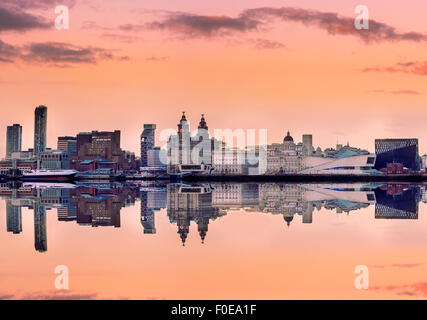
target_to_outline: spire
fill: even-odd
[[[204,117],[204,114],[202,114],[200,122],[198,128],[201,129],[206,129],[206,130],[208,129],[206,121]]]
[[[182,114],[181,122],[184,121],[186,121],[187,120],[185,115],[185,111],[183,111]]]

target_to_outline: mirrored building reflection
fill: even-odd
[[[312,184],[258,183],[172,184],[158,184],[153,182],[145,185],[121,184],[87,184],[81,185],[48,183],[0,184],[0,195],[5,201],[6,231],[14,236],[23,233],[23,207],[33,211],[34,227],[34,247],[40,253],[48,250],[48,238],[46,222],[48,216],[56,211],[58,223],[75,223],[80,226],[121,228],[121,211],[124,207],[133,206],[140,200],[140,221],[143,234],[156,235],[156,215],[165,214],[171,224],[175,225],[181,244],[185,245],[193,225],[202,244],[208,239],[209,225],[218,219],[234,211],[278,215],[282,215],[284,226],[290,227],[294,223],[311,224],[316,220],[315,213],[322,209],[341,214],[352,214],[371,205],[375,207],[375,219],[418,219],[419,202],[427,203],[426,186],[409,184]]]

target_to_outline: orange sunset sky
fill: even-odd
[[[280,142],[289,128],[295,140],[300,142],[302,133],[313,133],[315,146],[330,147],[338,141],[374,151],[374,139],[390,137],[418,137],[420,141],[420,154],[427,152],[427,136],[424,132],[424,120],[427,115],[426,103],[427,63],[427,2],[423,0],[396,1],[368,0],[237,0],[233,1],[165,0],[3,0],[0,4],[0,100],[2,111],[0,122],[0,157],[5,154],[6,126],[17,122],[23,126],[23,149],[33,146],[34,107],[41,104],[48,105],[48,147],[55,148],[58,135],[75,135],[80,131],[120,129],[122,133],[122,148],[139,153],[139,137],[144,123],[156,123],[159,129],[176,128],[181,112],[186,110],[193,129],[204,112],[210,129],[218,128],[268,128],[268,142]],[[358,4],[367,5],[370,15],[370,31],[354,29],[355,9]],[[69,6],[70,30],[57,30],[54,25],[55,6],[59,4]]]

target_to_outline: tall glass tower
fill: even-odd
[[[144,129],[141,135],[141,166],[144,167],[148,166],[148,150],[153,149],[155,145],[155,133],[156,125],[154,124],[144,124]]]
[[[35,108],[35,114],[34,137],[34,155],[37,159],[39,157],[40,153],[46,150],[46,142],[47,120],[47,107],[42,105]]]

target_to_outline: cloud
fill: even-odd
[[[161,20],[151,22],[145,25],[125,25],[120,27],[133,31],[145,29],[163,30],[184,35],[187,37],[205,37],[229,35],[236,32],[247,32],[258,31],[272,25],[273,20],[278,20],[286,22],[298,22],[308,26],[316,27],[325,30],[332,35],[344,35],[357,37],[367,43],[387,41],[391,42],[400,41],[413,41],[418,42],[427,40],[427,35],[419,32],[399,32],[395,27],[370,19],[369,24],[369,30],[357,30],[354,25],[355,17],[347,17],[341,16],[336,13],[288,7],[275,8],[271,7],[261,7],[242,11],[237,17],[200,15],[178,12],[170,12]]]
[[[418,267],[424,264],[422,263],[408,263],[404,264],[394,263],[396,264],[386,265],[370,265],[367,267],[374,268],[383,268],[387,267],[404,268],[413,268]]]
[[[160,62],[165,61],[169,58],[165,56],[158,57],[160,56],[149,56],[151,57],[147,57],[146,60],[152,62]]]
[[[409,263],[405,264],[392,264],[392,267],[403,268],[412,268],[417,267],[423,265],[422,263]]]
[[[414,90],[395,90],[391,91],[383,90],[369,90],[368,93],[380,94],[380,93],[384,94],[403,95],[420,95],[421,93],[421,92]]]
[[[165,30],[182,34],[189,37],[202,37],[221,36],[230,34],[232,32],[243,32],[256,30],[263,22],[241,15],[235,18],[226,16],[209,16],[184,13],[170,13],[164,20],[148,23],[145,27],[149,29],[158,30]]]
[[[271,40],[258,38],[251,41],[255,44],[255,48],[260,49],[281,49],[286,47],[285,45],[280,42]]]
[[[23,294],[13,293],[6,293],[0,294],[0,300],[60,300],[92,300],[97,298],[97,294],[93,293],[83,294],[68,290],[64,291],[56,290],[57,291],[36,292],[32,292]]]
[[[380,291],[387,291],[392,292],[398,295],[415,296],[423,297],[427,297],[427,282],[418,282],[420,283],[408,284],[401,285],[387,286],[378,286],[370,288],[370,289]]]
[[[9,31],[27,31],[33,29],[45,29],[50,28],[53,24],[47,22],[44,18],[21,11],[17,9],[4,7],[0,6],[0,32]]]
[[[17,55],[17,53],[19,50],[15,47],[0,40],[0,62],[10,63],[14,62],[13,58]]]
[[[383,23],[370,19],[369,24],[369,30],[357,30],[354,25],[354,17],[344,17],[332,12],[326,12],[288,7],[276,8],[266,7],[262,8],[249,9],[243,12],[242,16],[260,21],[264,21],[271,18],[275,18],[284,21],[300,22],[307,26],[314,26],[327,31],[330,35],[348,35],[358,37],[367,43],[371,42],[392,41],[427,41],[427,35],[416,32],[412,32],[400,33],[393,27]]]
[[[369,67],[362,70],[364,72],[378,72],[399,73],[406,73],[410,74],[426,76],[427,74],[427,61],[421,62],[414,62],[410,61],[412,62],[399,62],[392,66],[380,67]]]
[[[56,42],[32,43],[18,47],[11,45],[0,40],[0,63],[12,63],[18,60],[33,64],[47,64],[51,66],[63,68],[70,67],[76,64],[95,64],[102,60],[111,60],[126,61],[130,60],[130,56],[118,56],[114,54],[115,50],[111,50],[95,47],[85,47],[77,46],[65,43]]]
[[[27,61],[31,61],[33,63],[72,63],[70,64],[87,63],[94,64],[101,60],[110,60],[114,58],[113,53],[109,50],[93,47],[81,47],[59,42],[47,42],[45,43],[31,43],[23,48],[22,58]]]
[[[41,8],[45,9],[48,8],[52,8],[52,10],[58,5],[63,5],[67,6],[71,8],[72,7],[76,4],[77,0],[2,0],[2,4],[6,6],[19,8],[22,9],[37,9]]]
[[[97,298],[97,294],[96,293],[92,293],[86,294],[75,293],[71,291],[61,291],[57,290],[59,291],[43,292],[37,292],[29,293],[19,297],[20,300],[92,300]]]
[[[135,36],[125,35],[113,33],[105,33],[100,36],[103,38],[115,41],[119,41],[127,43],[132,43],[142,39],[142,38]]]

